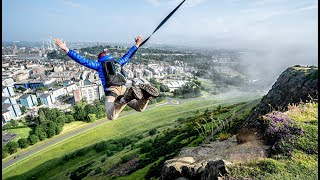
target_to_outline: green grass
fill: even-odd
[[[21,138],[27,138],[29,134],[29,133],[31,130],[32,129],[28,127],[24,127],[26,128],[22,128],[12,129],[6,130],[13,134],[17,134],[17,135],[14,140],[15,141],[17,141]]]
[[[160,107],[146,111],[142,113],[136,113],[99,126],[62,142],[27,158],[8,168],[3,171],[3,177],[4,179],[25,173],[25,175],[31,174],[40,169],[33,169],[37,166],[44,170],[50,166],[50,162],[57,158],[59,158],[68,153],[81,148],[86,147],[101,141],[125,136],[129,136],[146,133],[151,129],[163,126],[170,126],[180,117],[187,117],[193,115],[195,111],[213,107],[220,103],[227,104],[231,104],[235,102],[243,101],[244,99],[251,100],[253,97],[237,97],[239,98],[219,99],[219,101],[211,99],[192,101],[179,106],[168,106]],[[49,172],[55,174],[60,173],[61,169],[66,166],[62,166]],[[73,164],[78,164],[82,161],[79,157]],[[43,179],[49,178],[44,175]]]
[[[2,159],[2,163],[5,163],[12,159],[15,156],[19,156],[24,153],[28,151],[30,151],[40,146],[41,146],[49,141],[53,140],[57,138],[61,135],[69,133],[70,131],[74,131],[81,128],[86,126],[90,124],[82,121],[73,121],[75,122],[68,123],[64,125],[63,130],[58,136],[55,136],[49,139],[44,139],[46,140],[36,143],[35,145],[29,146],[25,149],[19,149],[18,152],[8,156],[6,158]],[[32,129],[28,127],[25,129],[29,129],[28,128],[31,130]],[[15,142],[16,141],[19,139],[15,138]],[[18,129],[11,129],[14,130],[20,130]],[[28,138],[28,135],[27,136]]]

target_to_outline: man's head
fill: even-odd
[[[102,58],[102,57],[107,55],[110,54],[106,48],[102,51],[104,52],[102,52],[98,55],[98,59]]]

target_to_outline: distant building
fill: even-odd
[[[64,80],[63,83],[64,88],[65,87],[73,83],[73,81],[69,80]]]
[[[20,98],[19,97],[21,105],[26,106],[24,107],[30,108],[34,106],[37,106],[38,104],[37,99],[35,95],[27,94],[22,95]]]
[[[79,87],[79,89],[73,91],[74,95],[75,102],[78,102],[82,100],[83,98],[86,99],[87,102],[93,102],[95,100],[101,100],[103,96],[104,98],[104,93],[103,89],[101,85],[86,85],[88,86],[83,86]]]
[[[82,97],[80,89],[77,89],[73,91],[74,101],[77,102],[81,101],[82,99]]]
[[[15,96],[15,93],[12,86],[3,86],[2,89],[2,96],[7,96],[8,97]]]
[[[25,81],[21,81],[23,82],[18,82],[14,84],[14,87],[17,88],[21,87],[26,89],[30,88],[32,89],[36,89],[40,87],[44,87],[44,82],[42,81],[35,81],[31,82]]]
[[[179,88],[183,86],[186,82],[187,81],[178,80],[180,81],[174,81],[164,82],[163,84],[167,86],[168,86],[170,92],[173,92],[174,90]]]
[[[144,69],[144,78],[149,79],[153,78],[153,74],[150,70],[146,69]]]
[[[14,117],[11,116],[11,112],[8,110],[4,111],[2,113],[2,125],[3,125],[8,122]]]
[[[54,66],[54,72],[62,72],[63,70],[63,66]]]
[[[33,74],[44,74],[45,73],[45,69],[44,66],[39,66],[34,68],[33,69]]]
[[[52,90],[51,95],[52,93],[52,99],[56,99],[52,101],[55,102],[55,100],[57,100],[62,97],[67,95],[67,92],[65,88],[63,87],[61,88],[60,88]]]
[[[53,105],[52,99],[52,95],[48,93],[43,93],[40,97],[40,101],[45,105],[50,107],[51,106]]]
[[[134,78],[143,78],[143,73],[141,69],[134,69],[133,74],[134,72]]]
[[[6,103],[2,104],[2,112],[6,112],[9,111],[10,113],[11,118],[14,118],[20,116],[22,114],[21,111],[21,110],[18,104],[11,104]]]
[[[67,94],[72,95],[73,91],[79,88],[78,87],[75,83],[71,84],[70,84],[67,86],[65,88],[67,92]]]
[[[14,80],[11,78],[6,78],[4,79],[3,77],[2,85],[5,86],[11,86],[11,88],[14,84]]]
[[[84,80],[88,78],[89,72],[89,71],[84,70],[80,76],[80,79]]]
[[[8,97],[2,97],[2,104],[8,103],[9,104],[17,104],[16,100],[12,98]]]

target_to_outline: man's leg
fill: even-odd
[[[106,96],[105,106],[106,108],[107,117],[109,120],[113,120],[117,118],[122,110],[123,110],[126,105],[126,103],[121,103],[118,101],[116,101],[116,97],[112,96]],[[119,96],[124,94],[126,89],[126,87],[124,86],[112,86],[107,90],[111,91]]]
[[[140,84],[139,87],[140,88],[143,95],[143,98],[139,100],[134,99],[129,102],[128,105],[129,106],[135,110],[141,112],[145,110],[147,106],[147,105],[151,98],[155,98],[155,97],[159,96],[159,92],[158,89],[149,84]]]
[[[127,105],[135,110],[139,112],[141,112],[145,110],[149,101],[149,99],[145,99],[143,97],[141,100],[137,100],[135,99],[130,101]]]

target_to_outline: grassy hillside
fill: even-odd
[[[281,179],[285,180],[290,179],[304,179],[309,180],[318,179],[318,103],[310,102],[309,103],[297,105],[290,105],[287,112],[282,113],[280,112],[274,112],[264,116],[263,120],[268,121],[273,121],[267,130],[272,130],[272,135],[274,140],[272,144],[271,158],[257,160],[253,161],[246,165],[237,165],[229,169],[230,173],[225,179],[242,179],[246,178],[261,179]],[[281,123],[277,123],[273,120],[281,121]]]
[[[257,97],[244,97],[240,96],[231,98],[199,100],[188,102],[178,106],[167,106],[149,110],[142,113],[138,113],[104,124],[77,136],[69,139],[39,153],[19,162],[3,171],[3,179],[24,179],[33,177],[37,177],[41,174],[40,179],[46,179],[50,178],[57,179],[63,179],[71,173],[75,171],[79,172],[86,169],[86,167],[90,167],[90,175],[95,173],[99,174],[95,178],[113,164],[116,164],[119,160],[124,161],[132,157],[123,158],[123,156],[134,152],[136,148],[129,146],[124,142],[123,147],[117,144],[124,149],[113,150],[113,156],[104,151],[98,152],[90,148],[95,147],[95,144],[106,141],[111,146],[116,144],[121,138],[128,137],[136,137],[134,141],[142,143],[150,138],[149,131],[153,129],[161,130],[174,128],[177,123],[177,119],[193,116],[208,108],[214,108],[221,104],[231,104],[252,99]],[[80,149],[82,149],[76,158],[62,163],[62,159]],[[146,171],[144,168],[132,174],[133,176],[140,172],[143,176],[144,174],[140,171]],[[144,137],[137,137],[140,135]],[[101,163],[104,165],[100,167]],[[98,167],[102,168],[100,171]]]

